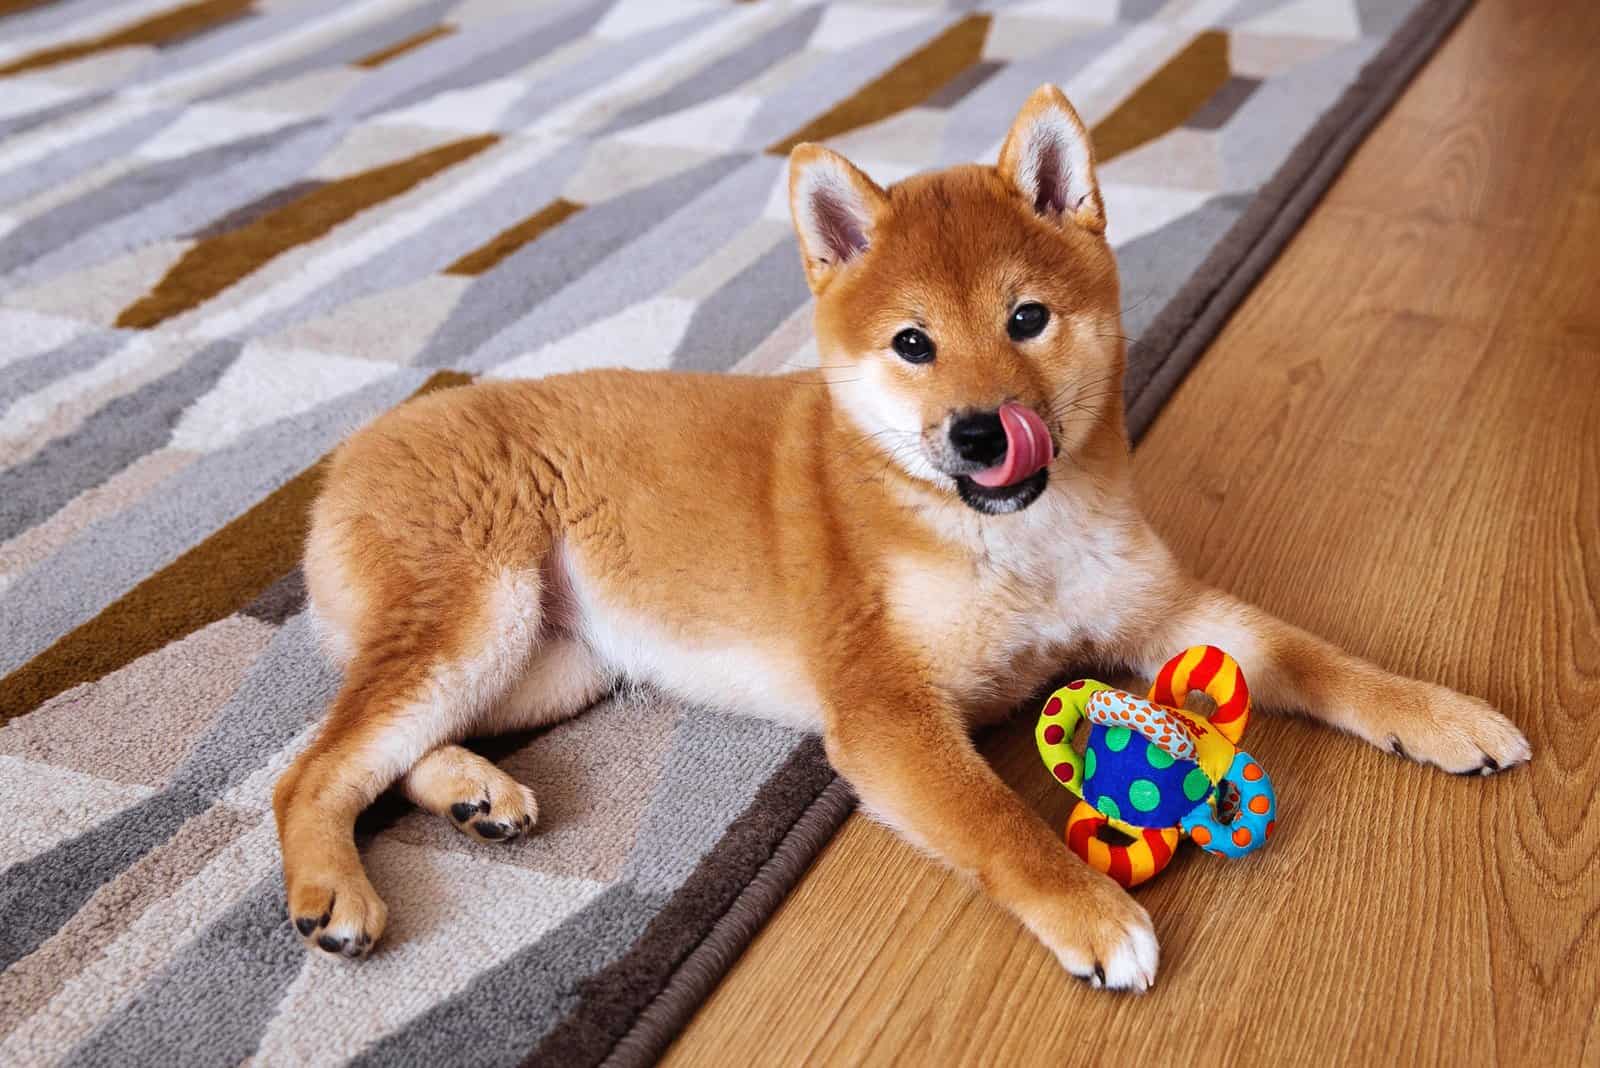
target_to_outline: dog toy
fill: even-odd
[[[1058,781],[1080,798],[1067,821],[1066,838],[1070,848],[1091,866],[1126,887],[1138,885],[1164,869],[1184,834],[1206,851],[1229,857],[1240,857],[1264,845],[1275,829],[1276,799],[1263,767],[1238,745],[1249,719],[1249,692],[1242,672],[1230,656],[1213,646],[1195,646],[1173,657],[1161,669],[1146,699],[1089,679],[1074,680],[1050,696],[1035,727],[1039,753]],[[1192,689],[1205,693],[1217,706],[1209,717],[1181,707]],[[1072,745],[1075,727],[1085,717],[1092,726],[1082,755]],[[1108,825],[1132,841],[1112,843],[1102,834]]]

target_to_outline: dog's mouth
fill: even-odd
[[[981,485],[970,476],[957,476],[955,480],[958,493],[963,502],[978,512],[989,515],[1007,514],[1020,511],[1038,499],[1048,485],[1049,471],[1047,466],[1015,483],[993,487]]]
[[[1006,439],[1005,453],[999,462],[990,467],[978,470],[954,473],[959,494],[967,505],[985,514],[1000,514],[1018,511],[1028,506],[1041,495],[1048,482],[1048,470],[1058,451],[1057,443],[1040,415],[1032,408],[1016,402],[1008,402],[1000,407],[997,414]]]

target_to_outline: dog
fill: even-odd
[[[914,176],[886,189],[827,147],[802,143],[789,156],[789,201],[814,308],[820,366],[780,377],[597,371],[451,388],[400,405],[336,449],[314,509],[303,562],[311,610],[345,679],[317,736],[275,786],[290,922],[312,948],[363,958],[383,933],[387,909],[366,876],[352,836],[357,815],[390,786],[472,835],[502,842],[528,831],[538,815],[533,791],[457,743],[468,736],[539,727],[576,715],[627,678],[711,707],[756,711],[816,732],[867,812],[965,875],[1015,915],[1073,975],[1105,988],[1146,990],[1156,975],[1159,948],[1148,914],[1110,879],[1086,867],[978,754],[971,730],[1006,717],[1069,663],[1096,662],[1151,675],[1173,650],[1210,642],[1235,655],[1261,704],[1302,711],[1384,749],[1455,773],[1490,773],[1529,759],[1523,734],[1482,701],[1379,669],[1186,575],[1138,510],[1120,395],[1125,359],[1118,280],[1088,132],[1063,93],[1047,84],[1031,95],[1004,139],[997,166],[966,165]]]

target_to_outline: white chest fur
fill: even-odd
[[[1132,614],[1144,607],[1170,558],[1132,508],[1086,508],[1071,494],[1053,490],[1018,516],[957,516],[950,553],[892,557],[885,593],[898,636],[936,671],[936,682],[954,702],[973,708],[1007,709],[1060,670],[1074,651],[1114,644]],[[821,727],[822,710],[810,667],[801,660],[800,643],[702,632],[602,596],[583,573],[582,561],[568,554],[563,563],[573,596],[573,627],[610,671],[651,684],[693,703],[760,716],[805,729]]]
[[[912,642],[927,649],[942,687],[959,703],[1015,700],[1043,683],[1075,653],[1114,645],[1126,632],[1129,620],[1143,609],[1169,558],[1132,508],[1085,508],[1068,493],[1050,492],[1020,516],[985,517],[950,534],[971,551],[933,558],[907,554],[891,567],[891,602],[898,629]]]

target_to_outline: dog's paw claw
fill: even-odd
[[[1154,983],[1159,961],[1159,947],[1147,913],[1121,889],[1108,881],[1090,901],[1077,900],[1062,908],[1060,916],[1049,916],[1045,923],[1032,925],[1069,973],[1098,989],[1144,992]],[[1060,930],[1059,938],[1051,929]]]
[[[1530,759],[1531,751],[1526,738],[1515,725],[1484,702],[1441,687],[1426,686],[1413,701],[1403,705],[1404,718],[1395,723],[1396,730],[1387,734],[1380,746],[1393,754],[1421,763],[1430,764],[1458,775],[1485,776],[1509,769]]]
[[[1483,753],[1480,763],[1453,773],[1457,775],[1467,777],[1486,777],[1505,770],[1495,758]]]

